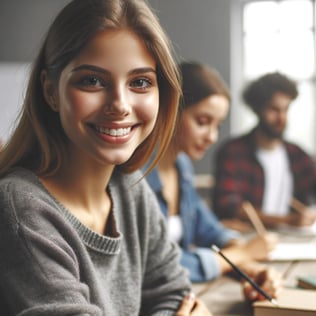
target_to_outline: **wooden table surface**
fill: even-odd
[[[244,299],[240,282],[228,276],[223,276],[215,280],[204,283],[195,283],[193,286],[194,291],[199,298],[205,303],[214,316],[253,316],[253,309],[250,303]],[[302,275],[311,274],[316,275],[316,261],[280,261],[278,262],[268,262],[267,264],[273,267],[284,276],[284,287],[297,287],[297,277]],[[303,243],[316,243],[316,236],[280,234],[280,241]]]

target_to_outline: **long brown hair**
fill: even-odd
[[[38,55],[33,64],[29,80],[24,103],[13,134],[0,154],[0,175],[4,174],[14,167],[19,166],[27,168],[38,174],[44,175],[53,174],[61,165],[65,154],[68,140],[60,123],[59,114],[51,110],[44,97],[40,78],[42,71],[46,70],[49,78],[57,83],[64,68],[76,57],[91,38],[101,31],[112,29],[129,28],[141,37],[157,63],[157,71],[159,90],[159,112],[155,126],[151,134],[147,138],[135,151],[131,158],[119,167],[123,172],[130,172],[142,167],[156,148],[156,157],[153,163],[154,165],[164,152],[171,138],[175,123],[180,93],[181,89],[177,67],[173,59],[171,45],[157,18],[147,3],[141,0],[73,0],[57,16],[49,29]]]
[[[203,63],[192,61],[183,61],[179,66],[180,74],[182,78],[182,91],[183,95],[181,104],[183,109],[191,106],[201,101],[205,98],[214,95],[222,95],[230,102],[230,95],[229,90],[226,83],[223,79],[219,72],[215,69]]]

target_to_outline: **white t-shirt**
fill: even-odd
[[[293,195],[293,179],[287,154],[283,145],[281,145],[272,150],[258,149],[256,153],[257,157],[263,168],[264,172],[264,192],[262,209],[266,214],[275,215],[284,215],[288,213],[291,199]]]
[[[183,236],[183,228],[181,219],[179,215],[171,215],[173,216],[168,216],[167,221],[167,226],[169,237],[170,240],[174,242],[179,243],[181,240]]]

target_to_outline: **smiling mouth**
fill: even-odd
[[[124,136],[130,133],[131,129],[131,127],[123,128],[116,128],[118,129],[112,128],[107,128],[99,126],[95,126],[95,129],[100,133],[111,136],[116,137]]]

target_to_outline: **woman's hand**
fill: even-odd
[[[179,309],[175,315],[176,316],[212,316],[212,315],[208,310],[202,301],[201,301],[195,297],[194,292],[193,294],[192,292],[187,294],[182,303]]]
[[[275,247],[278,241],[278,238],[276,234],[272,233],[268,233],[263,236],[257,236],[253,238],[246,242],[244,246],[246,251],[249,255],[252,260],[257,260],[259,261],[268,259],[270,253]]]
[[[283,282],[281,274],[274,269],[270,268],[254,263],[242,267],[243,271],[249,276],[269,295],[273,298],[276,298],[282,289],[282,284]],[[250,283],[242,279],[242,285],[243,293],[246,299],[250,301],[265,300],[266,298],[254,289]]]
[[[227,228],[231,229],[236,230],[242,233],[248,233],[252,231],[253,230],[253,226],[249,223],[236,218],[232,218],[234,219],[225,219],[221,220],[221,223]]]

